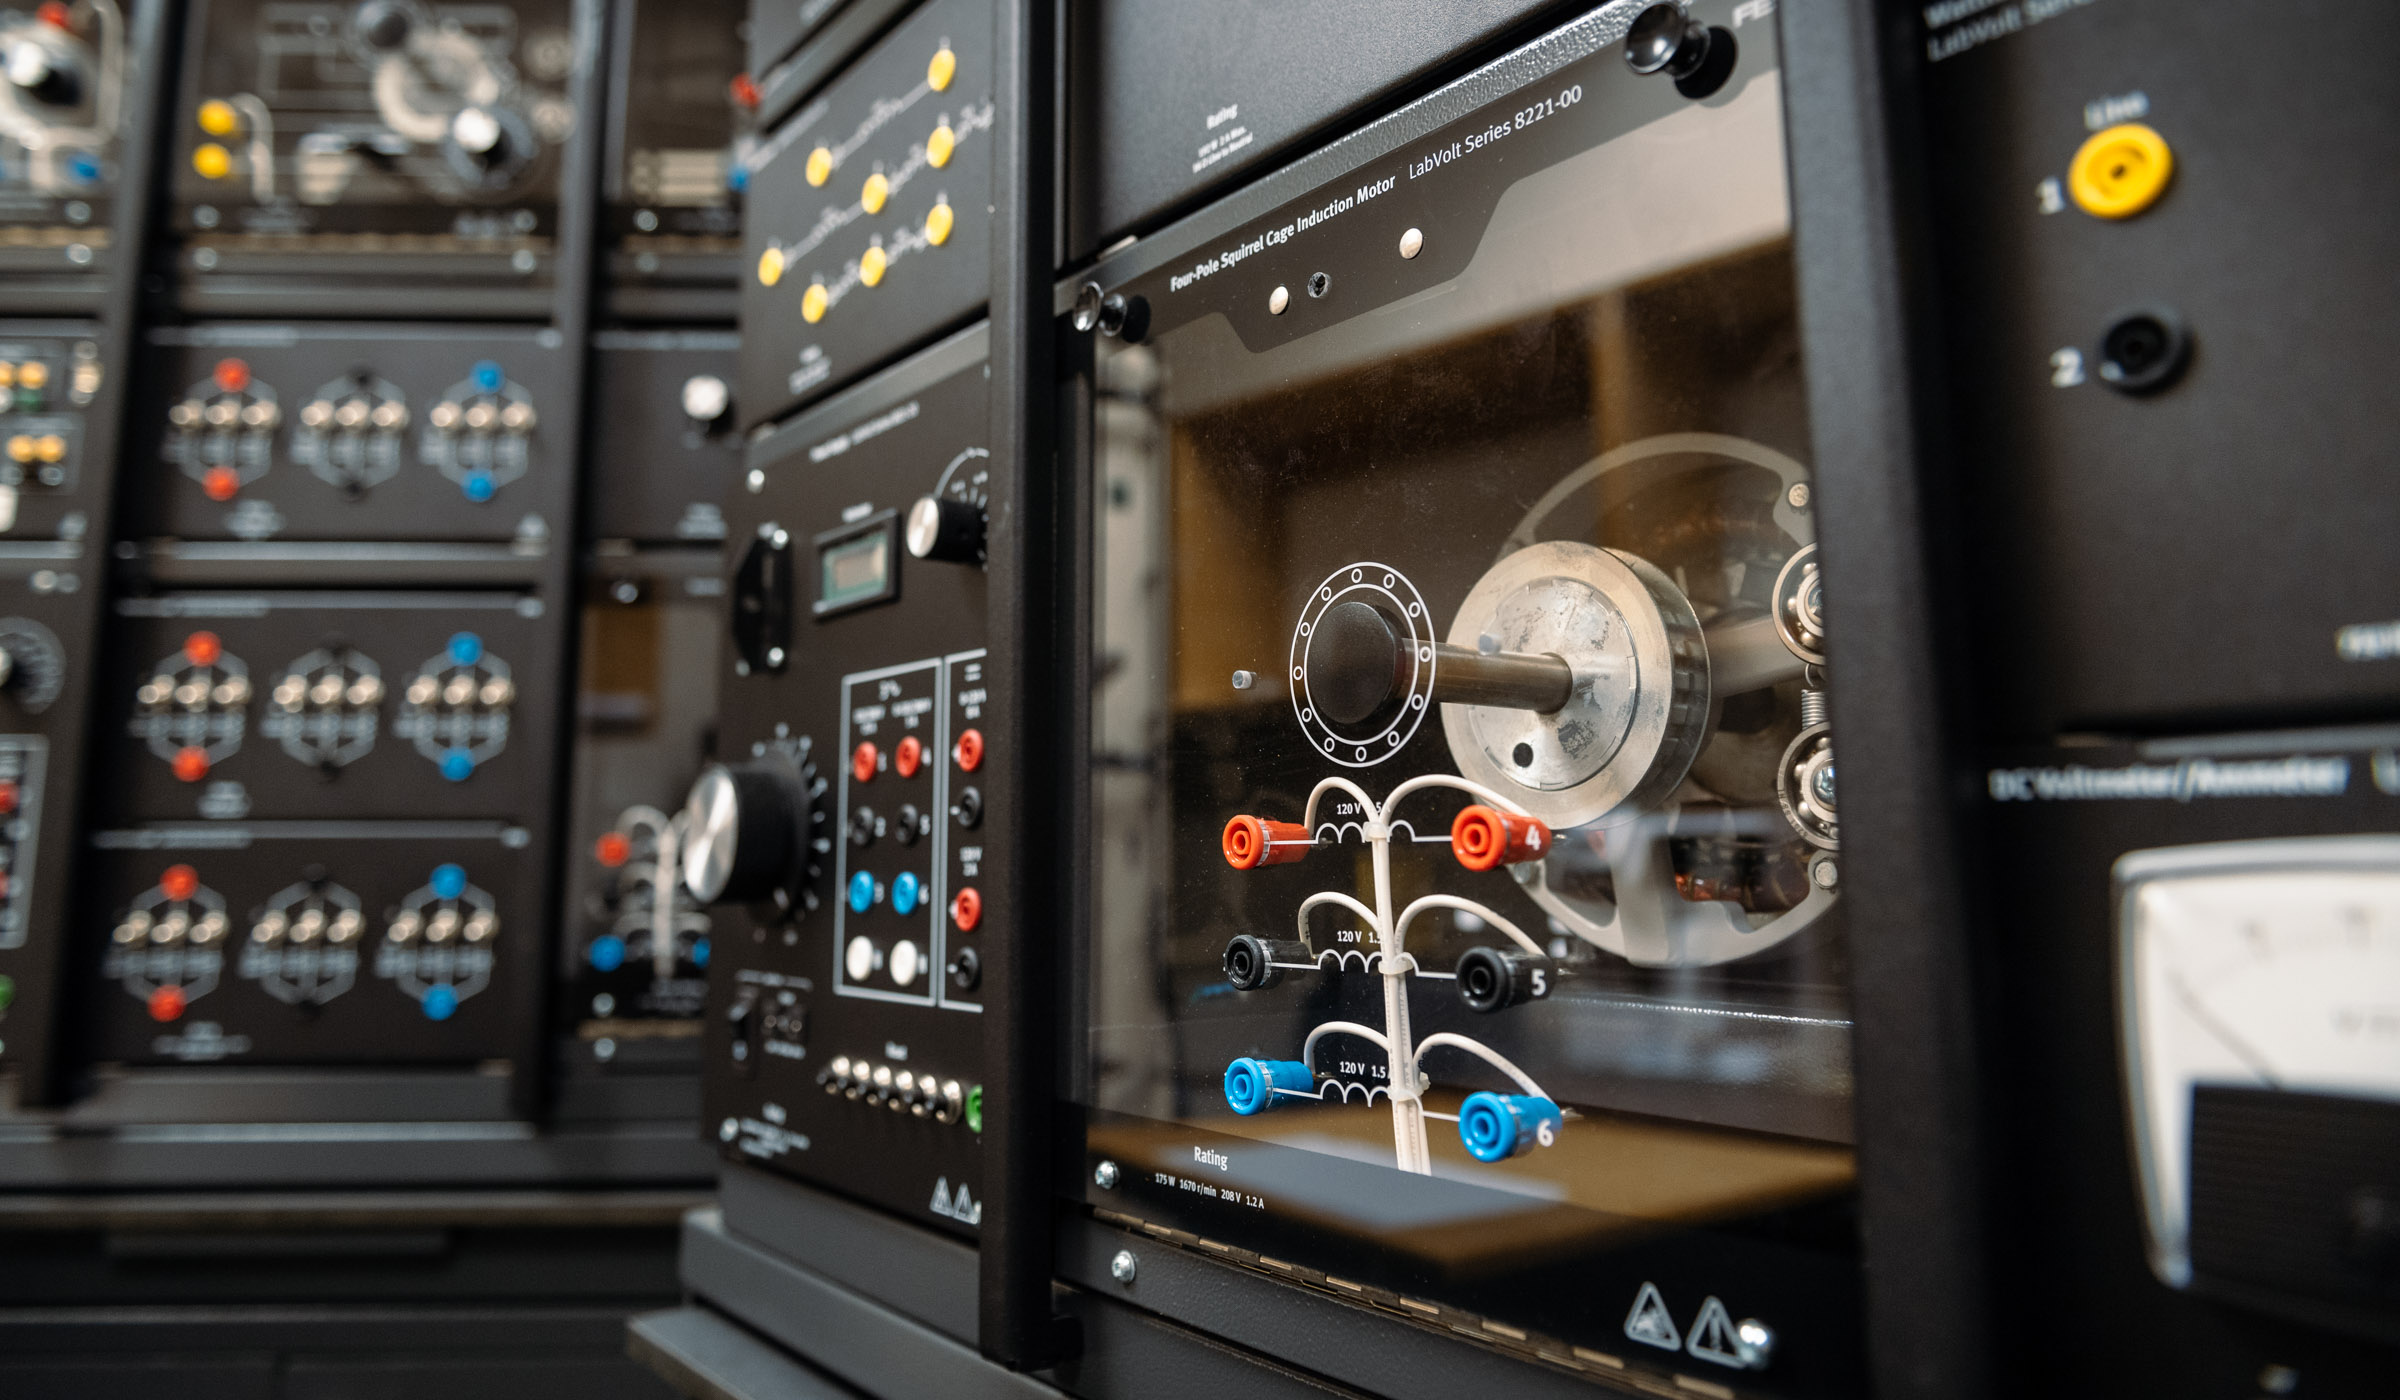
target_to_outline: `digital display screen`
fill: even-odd
[[[891,523],[887,519],[870,530],[819,546],[819,594],[814,610],[820,614],[888,598],[893,595]]]

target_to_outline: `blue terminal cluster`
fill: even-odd
[[[478,468],[467,472],[460,483],[462,492],[466,498],[473,502],[482,503],[492,500],[496,493],[497,487],[491,472]]]
[[[447,645],[448,654],[455,665],[472,666],[480,661],[484,653],[484,645],[481,638],[476,633],[463,631],[452,636]]]
[[[1314,1095],[1315,1076],[1307,1064],[1295,1061],[1274,1061],[1245,1057],[1233,1060],[1224,1072],[1224,1090],[1228,1104],[1238,1114],[1249,1116],[1273,1108],[1286,1094]]]
[[[437,1022],[449,1019],[457,1011],[459,999],[454,989],[447,985],[437,985],[426,989],[420,1001],[421,1009],[428,1018]]]
[[[612,933],[596,937],[587,949],[587,956],[591,965],[600,972],[613,972],[623,965],[627,953],[624,939]]]
[[[923,891],[919,878],[912,873],[904,872],[893,879],[890,889],[892,907],[895,913],[905,916],[913,913],[918,906]]]
[[[445,863],[435,868],[430,881],[430,887],[436,896],[443,899],[457,899],[464,893],[468,882],[466,873],[461,865],[454,863]]]
[[[1472,1094],[1464,1101],[1458,1119],[1459,1135],[1468,1152],[1479,1161],[1489,1163],[1502,1161],[1554,1140],[1564,1121],[1560,1108],[1550,1099],[1528,1095],[1504,1095],[1485,1091]]]
[[[848,884],[847,897],[852,912],[863,914],[867,912],[875,901],[877,893],[876,884],[871,874],[861,870],[852,875]]]
[[[498,362],[486,359],[476,362],[471,371],[471,378],[476,390],[485,393],[497,393],[505,383],[504,370]]]

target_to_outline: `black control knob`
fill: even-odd
[[[498,114],[483,107],[471,106],[462,109],[452,118],[451,139],[461,152],[486,168],[499,167],[510,157],[510,133]]]
[[[711,431],[727,417],[731,409],[731,390],[724,379],[714,374],[698,374],[687,379],[680,390],[680,404],[688,419],[704,431]]]
[[[984,509],[970,502],[945,497],[925,496],[912,505],[906,521],[905,539],[910,555],[919,559],[978,564],[985,558],[987,524]]]
[[[83,76],[66,57],[35,41],[28,40],[15,44],[8,50],[5,60],[5,73],[10,84],[28,97],[46,106],[66,108],[75,106],[82,100],[85,86]]]
[[[686,804],[687,830],[682,854],[683,880],[690,893],[703,904],[755,901],[771,896],[795,874],[805,856],[800,848],[806,832],[807,798],[785,768],[766,762],[710,766],[696,780]]]
[[[1736,44],[1731,33],[1694,17],[1676,0],[1658,0],[1636,15],[1627,31],[1623,51],[1628,66],[1637,74],[1665,74],[1673,78],[1680,94],[1697,101],[1721,90],[1734,65]]]
[[[354,26],[361,42],[370,49],[383,53],[395,52],[404,46],[413,27],[413,17],[407,5],[397,0],[366,0],[354,11]]]

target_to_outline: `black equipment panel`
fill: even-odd
[[[2370,93],[2400,46],[2400,18],[2328,3],[2282,6],[2271,24],[2228,0],[1930,8],[1910,18],[1923,110],[1940,438],[1922,469],[1955,610],[1940,647],[1975,706],[1960,726],[1975,779],[1968,829],[1981,879],[1962,905],[1975,940],[1992,1145],[1995,1333],[2015,1338],[2001,1384],[2062,1395],[2387,1392],[2400,1300],[2393,1287],[2388,1139],[2400,1075],[2379,1010],[2400,993],[2400,772],[2388,723],[2400,694],[2400,498],[2389,485],[2391,423],[2376,367],[2400,357],[2392,267],[2400,246],[2380,193],[2350,175],[2400,157],[2400,114]]]
[[[740,229],[738,194],[747,178],[736,136],[756,93],[744,73],[743,23],[747,7],[741,0],[620,0],[620,34],[613,52],[621,73],[612,90],[616,111],[610,133],[611,158],[606,193],[610,237],[634,251],[733,253]]]
[[[989,0],[934,0],[909,16],[761,142],[752,161],[745,213],[742,320],[747,338],[738,398],[744,426],[770,421],[973,316],[988,296],[990,187],[993,144],[993,7]]]
[[[555,331],[489,327],[224,324],[153,332],[132,426],[124,533],[201,540],[519,541],[544,548],[572,526],[573,468],[552,446],[573,424],[570,354]]]
[[[749,69],[753,75],[763,74],[788,57],[850,1],[846,0],[754,0],[750,7],[748,43]]]
[[[85,320],[0,322],[0,539],[0,776],[0,981],[0,1063],[19,1070],[22,1099],[39,1102],[54,1089],[55,1023],[69,925],[94,667],[102,658],[90,630],[104,571],[96,566],[113,477],[114,407],[122,401],[121,368],[107,363],[104,328]]]
[[[1641,5],[1608,6],[1429,100],[1413,126],[1332,149],[1232,215],[1202,214],[1096,265],[1071,324],[1096,329],[1088,477],[1093,603],[1082,661],[1092,679],[1082,892],[1089,905],[1081,1047],[1082,1200],[1094,1212],[1580,1375],[1670,1393],[1853,1396],[1865,1387],[1851,1059],[1854,1014],[1832,770],[1778,42],[1757,8],[1727,0],[1674,15],[1695,60],[1681,75],[1630,68],[1625,37]]]
[[[586,533],[593,538],[651,543],[714,542],[725,537],[722,505],[738,474],[741,451],[732,396],[740,337],[727,329],[698,331],[604,331],[594,335],[591,369],[592,421]]]
[[[669,1062],[692,1073],[698,1070],[698,1044],[716,914],[699,906],[682,883],[680,805],[703,764],[715,756],[725,574],[717,550],[688,548],[602,556],[587,570],[580,655],[581,671],[563,902],[566,935],[561,941],[562,1017],[577,1054],[616,1064]]]
[[[107,248],[122,158],[120,133],[127,109],[131,41],[124,8],[113,5],[66,6],[13,0],[0,7],[0,54],[7,54],[7,70],[0,86],[0,228],[10,235],[0,243],[0,276],[95,273]]]
[[[600,216],[605,293],[601,321],[679,324],[733,320],[741,260],[741,210],[759,90],[744,69],[746,0],[709,0],[697,5],[671,0],[614,0],[607,144]]]
[[[1084,256],[1206,193],[1299,152],[1306,140],[1367,109],[1392,90],[1423,79],[1547,10],[1564,8],[1554,0],[1450,0],[1409,6],[1403,19],[1376,0],[1322,0],[1306,5],[1195,5],[1172,0],[1104,0],[1078,10],[1081,26],[1071,36],[1070,130],[1068,254]]]
[[[2390,716],[2400,677],[2400,494],[2390,489],[2390,417],[2378,384],[2400,354],[2400,232],[2373,183],[2349,175],[2400,162],[2400,112],[2367,100],[2400,45],[2400,14],[2320,4],[2283,7],[2271,26],[2237,3],[2090,5],[2018,32],[1986,30],[1975,17],[1927,30],[1926,140],[1945,154],[1933,171],[1955,453],[1944,474],[1974,522],[1976,631],[2009,644],[1977,648],[1979,685],[1995,733],[2036,740],[2066,729],[2153,731],[2199,725]],[[2152,171],[2116,171],[2110,155],[2129,126],[2159,142]],[[2278,92],[2271,119],[2227,93]],[[2307,152],[2323,174],[2294,185],[2293,152]],[[2301,36],[2340,34],[2324,49]]]
[[[547,252],[557,232],[562,147],[580,119],[568,93],[578,55],[571,0],[526,0],[508,5],[421,0],[198,0],[187,17],[185,54],[169,149],[173,230],[231,253],[310,251],[507,253],[516,249]]]
[[[2390,750],[2352,749],[2330,735],[2249,743],[2023,747],[1994,751],[1982,838],[2012,873],[1991,886],[1981,927],[2009,938],[2007,956],[1991,959],[1986,1004],[2001,1007],[1988,1031],[2010,1068],[1994,1099],[2009,1193],[1995,1231],[2003,1326],[2043,1325],[2041,1346],[2014,1350],[2012,1375],[2058,1395],[2253,1393],[2260,1375],[2296,1373],[2308,1394],[2358,1398],[2387,1393],[2400,1313],[2389,1267],[2390,1158],[2360,1160],[2354,1149],[2389,1131],[2390,1097],[2366,1085],[2331,1102],[2300,1092],[2324,1064],[2292,1050],[2382,1001],[2396,954],[2389,922],[2315,924],[2310,903],[2296,899],[2228,946],[2192,939],[2188,965],[2161,969],[2209,1031],[2196,1038],[2218,1065],[2192,1093],[2188,1135],[2147,1138],[2136,1044],[2163,1049],[2142,1027],[2173,1008],[2130,1009],[2140,977],[2122,920],[2123,882],[2133,853],[2271,847],[2304,870],[2313,851],[2400,828],[2400,771]],[[2159,1277],[2159,1248],[2181,1238],[2191,1271],[2180,1291]],[[2241,1126],[2243,1113],[2274,1126],[2267,1141]],[[2157,1343],[2136,1354],[2121,1346],[2128,1335]],[[2173,1205],[2176,1180],[2189,1180],[2183,1206]],[[2381,875],[2392,883],[2395,855],[2386,851]]]
[[[539,599],[519,593],[325,593],[176,594],[122,599],[99,704],[105,819],[113,822],[253,819],[489,817],[544,827],[558,707],[555,626]]]
[[[0,537],[57,538],[70,528],[70,516],[80,522],[90,488],[106,484],[106,465],[86,463],[86,412],[99,391],[104,374],[93,327],[72,324],[0,323]],[[88,480],[96,469],[100,482]]]
[[[1008,835],[982,806],[980,785],[1008,755],[985,751],[994,685],[986,663],[982,528],[989,514],[985,332],[976,327],[813,409],[751,448],[752,482],[729,497],[732,643],[722,686],[718,750],[742,787],[730,883],[712,941],[706,1122],[716,1123],[728,1157],[816,1182],[939,1227],[971,1233],[980,1220],[982,882]],[[904,550],[902,520],[921,510],[958,526],[929,556]],[[695,828],[708,816],[705,780],[691,810]],[[713,819],[692,840],[727,830]]]
[[[62,551],[55,561],[0,556],[0,654],[6,655],[6,680],[0,683],[0,1065],[31,1068],[36,1094],[48,1072],[71,901],[69,881],[78,833],[71,821],[84,727],[80,716],[90,697],[91,659],[83,632],[87,606],[62,584],[79,590],[91,580],[77,552]]]
[[[146,827],[99,832],[89,880],[96,965],[88,970],[81,1019],[93,1058],[129,1064],[254,1063],[467,1065],[518,1053],[543,980],[543,863],[528,831],[501,823],[273,823]]]

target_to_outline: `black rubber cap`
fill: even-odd
[[[411,16],[404,7],[389,0],[366,0],[356,11],[354,21],[359,36],[367,46],[380,52],[390,52],[399,49],[407,40],[412,24]]]
[[[1308,698],[1319,714],[1334,724],[1353,725],[1365,721],[1394,699],[1403,686],[1406,654],[1400,631],[1385,613],[1364,601],[1348,601],[1329,608],[1316,623],[1306,654]]]

